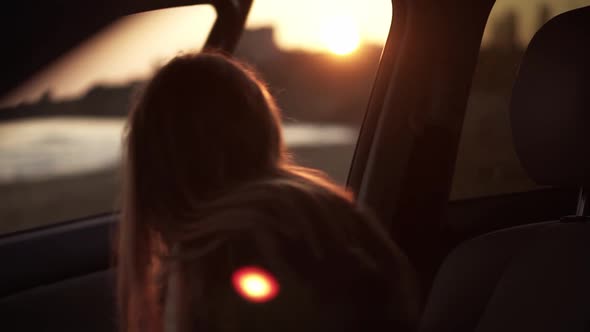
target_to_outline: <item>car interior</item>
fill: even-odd
[[[519,61],[510,94],[509,117],[512,143],[521,166],[537,186],[533,190],[454,200],[450,199],[464,121],[486,24],[495,0],[392,0],[393,19],[380,59],[346,183],[361,203],[373,210],[415,266],[422,291],[423,311],[418,330],[427,332],[498,331],[590,331],[590,197],[590,45],[586,41],[590,33],[590,3],[584,2],[549,19],[537,30]],[[113,241],[118,220],[117,212],[108,213],[0,235],[0,322],[4,328],[25,331],[117,331],[115,291],[115,255]],[[119,16],[161,8],[210,3],[218,14],[205,46],[232,53],[239,43],[253,0],[222,0],[200,1],[171,0],[80,2],[63,0],[58,3],[27,1],[2,14],[2,31],[8,31],[20,21],[30,22],[20,35],[7,38],[14,49],[3,56],[0,95],[16,87],[35,72]],[[31,3],[43,10],[29,11]]]
[[[560,14],[537,31],[524,56],[513,91],[511,106],[511,120],[517,154],[528,172],[539,185],[581,187],[576,213],[562,216],[556,220],[524,225],[491,232],[462,243],[449,254],[440,268],[431,291],[421,326],[422,331],[583,331],[588,328],[589,311],[587,301],[590,291],[584,283],[590,276],[587,254],[590,250],[587,194],[583,187],[589,182],[587,169],[590,164],[586,155],[577,153],[580,142],[589,142],[588,130],[583,127],[589,123],[584,91],[590,47],[580,44],[583,34],[590,29],[590,7]],[[536,117],[540,121],[530,121]]]

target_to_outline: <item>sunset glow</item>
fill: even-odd
[[[321,31],[322,37],[327,49],[331,52],[338,55],[346,55],[351,53],[359,47],[360,43],[360,35],[358,26],[352,17],[342,16],[337,17],[331,17],[327,18],[322,27]]]
[[[216,17],[214,9],[206,5],[195,5],[161,10],[133,15],[121,19],[81,44],[32,77],[28,82],[0,100],[0,105],[13,105],[22,102],[33,102],[46,93],[53,99],[74,98],[83,94],[96,85],[122,85],[133,81],[144,80],[168,59],[182,51],[199,50],[204,43]],[[247,22],[247,29],[270,27],[274,30],[274,41],[280,50],[287,52],[294,50],[309,52],[329,52],[333,54],[344,55],[356,51],[362,38],[362,43],[382,45],[386,38],[391,20],[391,0],[378,0],[368,3],[361,0],[303,0],[297,1],[255,0]]]

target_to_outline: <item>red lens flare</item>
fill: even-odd
[[[235,289],[243,298],[251,302],[260,303],[269,301],[276,297],[279,291],[279,285],[275,278],[269,273],[259,267],[249,266],[238,269],[235,271],[232,278],[232,282]]]

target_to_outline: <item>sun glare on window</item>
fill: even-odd
[[[352,17],[346,16],[335,16],[326,19],[322,26],[321,31],[323,41],[326,47],[331,53],[342,56],[347,55],[355,51],[359,47],[361,38],[358,25]]]

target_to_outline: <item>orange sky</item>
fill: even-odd
[[[10,104],[36,99],[48,90],[53,97],[66,97],[81,94],[95,84],[120,84],[132,79],[146,78],[158,64],[182,50],[200,49],[216,16],[212,7],[200,5],[165,10],[135,15],[120,20],[66,55],[9,96],[1,104]],[[319,32],[331,18],[346,18],[355,22],[362,43],[383,43],[386,37],[391,18],[391,2],[386,0],[255,0],[247,24],[248,28],[274,26],[276,41],[282,49],[304,49],[312,51],[326,51],[326,41]],[[535,7],[541,3],[551,3],[554,11],[558,12],[579,6],[590,4],[590,0],[497,0],[490,22],[508,10],[514,9],[521,15],[521,38],[526,42],[532,36],[536,15]]]

